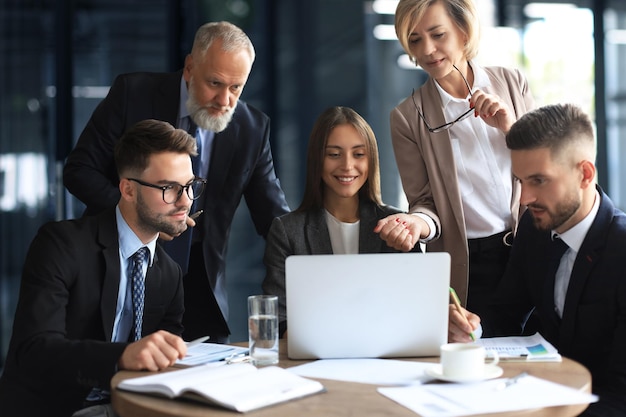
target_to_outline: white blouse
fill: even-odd
[[[329,232],[333,254],[359,254],[359,234],[360,220],[353,223],[348,223],[342,222],[335,218],[332,214],[325,210],[326,220]]]

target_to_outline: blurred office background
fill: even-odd
[[[299,204],[303,187],[304,157],[309,132],[317,115],[330,105],[352,106],[370,122],[379,140],[384,201],[405,208],[389,135],[388,116],[391,109],[426,79],[422,71],[409,64],[393,32],[394,0],[0,0],[0,313],[0,367],[8,346],[25,253],[38,228],[45,222],[81,216],[83,206],[63,189],[61,174],[63,163],[96,105],[104,96],[117,73],[136,71],[172,71],[181,68],[197,27],[207,21],[228,20],[244,28],[256,46],[257,58],[242,98],[266,112],[272,118],[272,144],[277,171],[292,209]],[[481,52],[478,61],[486,65],[516,66],[525,71],[538,105],[565,101],[580,104],[594,117],[597,126],[599,182],[622,209],[626,209],[626,177],[620,161],[626,154],[626,77],[620,77],[626,65],[626,3],[622,0],[576,0],[547,3],[524,0],[477,0],[483,27]],[[265,271],[261,260],[265,241],[256,235],[243,203],[234,222],[227,265],[231,302],[232,342],[247,340],[245,298],[258,291]]]

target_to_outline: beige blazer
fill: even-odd
[[[464,216],[449,132],[430,133],[418,115],[415,105],[428,108],[429,121],[434,127],[446,123],[443,113],[441,98],[433,79],[429,78],[414,94],[415,104],[410,96],[391,111],[390,120],[392,143],[404,191],[408,200],[410,213],[424,213],[432,217],[437,227],[437,233],[439,237],[427,244],[427,251],[445,251],[451,254],[451,284],[455,289],[464,305],[467,298],[468,276],[468,261],[469,257]],[[492,85],[486,91],[499,96],[514,112],[517,119],[534,107],[534,101],[530,93],[526,79],[519,71],[498,67],[485,67]],[[511,204],[512,222],[516,229],[521,212],[519,201],[521,188],[512,176],[513,190]]]

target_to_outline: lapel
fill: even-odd
[[[102,293],[100,307],[103,324],[106,340],[111,340],[112,333],[115,316],[115,309],[117,305],[117,299],[119,287],[120,266],[119,255],[119,247],[117,229],[117,225],[115,219],[115,208],[108,210],[97,216],[98,228],[98,242],[102,249],[102,254],[104,262],[104,280],[102,284]]]
[[[159,248],[158,243],[155,248],[155,252],[154,259],[152,263],[148,268],[146,273],[145,284],[145,305],[144,309],[149,306],[151,301],[159,298],[158,295],[161,287],[162,275],[160,265],[158,261],[159,259]],[[144,318],[145,321],[145,315]]]
[[[613,206],[608,200],[602,190],[598,188],[601,200],[598,212],[581,246],[574,263],[566,295],[561,327],[560,346],[572,346],[576,321],[577,310],[582,296],[590,278],[590,274],[604,249],[606,232],[612,219]]]
[[[424,123],[420,119],[419,124],[419,130],[424,142],[429,142],[433,152],[431,156],[435,159],[442,182],[445,188],[445,192],[450,200],[450,207],[462,207],[462,204],[457,177],[458,177],[451,142],[451,138],[448,130],[437,133],[430,133]],[[428,116],[424,113],[425,118],[431,126],[439,126],[446,123],[442,108],[443,106],[439,92],[435,84],[435,80],[430,77],[420,90],[418,105],[424,110],[424,103],[427,103]],[[456,224],[461,236],[465,236],[465,223],[462,210],[452,210],[454,215]]]
[[[535,250],[534,262],[533,263],[535,269],[532,275],[537,277],[541,290],[540,295],[541,309],[544,320],[550,324],[550,328],[544,330],[550,334],[544,335],[554,340],[551,336],[553,331],[558,331],[560,324],[560,320],[555,311],[554,302],[554,294],[555,276],[561,258],[555,258],[553,244],[550,231],[537,231],[534,226],[530,225],[538,238],[530,240],[530,244],[534,246]]]
[[[330,241],[330,237],[323,209],[318,209],[316,210],[310,210],[306,212],[304,228],[304,237],[306,245],[310,252],[310,254],[332,254],[332,246]]]
[[[360,200],[359,209],[360,222],[359,231],[359,253],[376,253],[381,252],[381,243],[384,242],[380,239],[371,239],[372,232],[378,221],[376,214],[377,209],[376,204],[367,200]]]

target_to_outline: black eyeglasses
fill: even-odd
[[[198,199],[201,195],[205,187],[207,180],[205,179],[196,177],[190,182],[184,186],[177,183],[172,183],[164,186],[153,184],[134,178],[127,178],[128,180],[136,182],[143,186],[150,187],[161,190],[163,201],[167,204],[173,204],[177,202],[182,195],[184,189],[185,190],[189,199],[194,200]]]
[[[470,107],[469,110],[464,113],[451,122],[446,123],[440,126],[434,128],[430,126],[426,120],[424,115],[420,108],[416,104],[414,94],[415,90],[413,89],[411,97],[418,114],[425,124],[429,132],[434,133],[438,133],[448,129],[458,122],[463,120],[467,118],[475,110]],[[452,66],[458,71],[465,83],[468,89],[470,96],[472,96],[471,88],[467,80],[461,71],[454,65]]]

